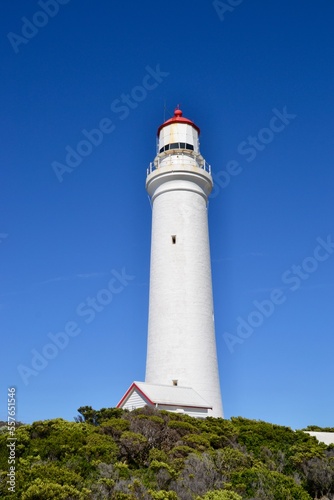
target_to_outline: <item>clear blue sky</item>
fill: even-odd
[[[145,187],[146,168],[155,155],[156,130],[165,118],[170,117],[176,104],[201,128],[201,150],[218,179],[209,210],[217,343],[224,408],[227,417],[239,415],[300,428],[310,424],[333,427],[334,401],[334,306],[333,133],[334,77],[333,2],[244,0],[218,12],[212,2],[184,0],[164,4],[151,1],[114,2],[74,0],[45,3],[6,0],[3,4],[0,23],[2,64],[1,93],[1,206],[0,237],[1,419],[6,419],[7,387],[17,387],[17,418],[25,422],[57,417],[73,420],[79,406],[90,405],[96,408],[115,406],[133,380],[144,380],[146,349],[151,211]],[[66,346],[54,348],[53,336],[67,329],[66,335],[57,335]],[[44,352],[54,359],[36,361],[32,364],[35,354]],[[104,131],[90,135],[93,146],[84,135],[99,127]],[[101,292],[111,282],[114,294]],[[87,302],[98,297],[97,311]],[[71,148],[80,150],[83,155],[74,157]],[[121,281],[114,277],[123,272]]]

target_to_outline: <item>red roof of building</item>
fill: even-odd
[[[178,108],[176,108],[174,112],[174,116],[166,121],[158,128],[157,134],[159,137],[160,132],[162,128],[173,123],[184,123],[193,126],[197,131],[200,135],[200,131],[199,127],[190,120],[182,116],[182,111]]]

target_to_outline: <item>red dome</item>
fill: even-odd
[[[166,121],[165,121],[158,129],[157,133],[158,137],[162,128],[173,123],[184,123],[192,126],[197,130],[198,134],[200,134],[200,130],[198,126],[196,125],[190,120],[186,118],[182,117],[182,111],[178,108],[176,108],[174,112],[174,116]]]

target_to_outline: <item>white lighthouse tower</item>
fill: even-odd
[[[216,349],[207,209],[209,195],[213,186],[210,168],[199,152],[199,128],[190,120],[183,117],[181,109],[176,109],[173,117],[162,124],[158,130],[158,152],[147,173],[146,186],[152,205],[152,230],[148,338],[145,383],[135,381],[117,406],[130,409],[147,404],[173,411],[184,412],[194,416],[223,416]]]

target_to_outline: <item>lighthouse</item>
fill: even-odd
[[[196,417],[223,417],[216,346],[208,223],[208,197],[213,187],[211,168],[200,153],[199,144],[200,128],[192,121],[184,117],[182,111],[177,108],[173,117],[164,122],[158,129],[157,155],[147,170],[146,189],[151,200],[152,218],[149,307],[146,369],[145,382],[134,382],[118,404],[118,407],[132,409],[146,405],[177,412],[183,412]]]

